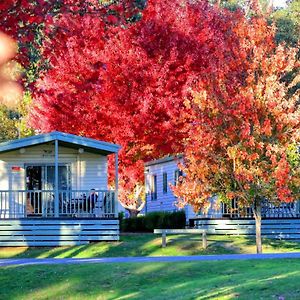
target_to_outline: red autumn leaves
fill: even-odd
[[[261,17],[246,18],[241,11],[231,12],[215,7],[205,1],[149,0],[145,9],[135,6],[132,1],[122,2],[118,5],[102,7],[94,3],[87,7],[78,5],[81,1],[66,1],[58,10],[41,3],[40,12],[31,14],[30,5],[19,12],[29,29],[40,21],[32,19],[37,15],[46,16],[49,24],[46,28],[49,35],[41,46],[42,60],[49,62],[49,69],[45,70],[33,87],[34,107],[31,124],[42,131],[59,130],[85,135],[121,144],[120,169],[123,202],[130,201],[130,195],[136,186],[143,183],[143,161],[183,151],[185,158],[184,170],[187,177],[173,190],[180,198],[198,208],[206,204],[207,197],[218,193],[230,198],[238,196],[250,204],[255,195],[277,198],[281,201],[290,201],[295,196],[291,178],[298,176],[290,166],[285,154],[288,144],[298,142],[299,114],[294,97],[288,97],[288,86],[281,81],[282,75],[292,70],[296,63],[294,50],[274,45],[274,29]],[[11,32],[19,32],[21,28],[14,28],[11,22]]]

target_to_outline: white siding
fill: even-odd
[[[146,213],[156,211],[177,211],[178,209],[176,205],[177,200],[170,188],[170,183],[174,185],[175,179],[175,172],[178,168],[178,160],[174,160],[151,165],[146,167],[146,193],[147,191],[146,200],[147,201],[145,211]],[[150,189],[150,179],[152,175],[157,175],[157,200],[151,200]],[[192,207],[189,205],[185,207],[186,216],[187,220],[197,215],[193,211]],[[163,193],[163,173],[167,173],[167,183],[168,181],[167,193]]]
[[[78,174],[78,181],[79,189],[86,189],[88,190],[93,188],[97,189],[101,189],[103,190],[107,189],[108,176],[107,173],[107,157],[90,153],[84,153],[79,156],[78,162],[78,169],[79,167]]]
[[[103,189],[107,189],[107,157],[102,155],[84,152],[80,155],[76,149],[63,147],[59,147],[59,163],[71,165],[72,180],[71,184],[73,189],[88,189],[92,188]],[[21,154],[19,150],[13,151],[6,153],[0,154],[0,190],[13,189],[25,189],[25,166],[32,164],[54,164],[54,146],[50,145],[39,145],[25,149],[25,153]],[[12,172],[12,166],[17,166],[21,167],[21,172]]]
[[[85,152],[81,154],[76,149],[59,146],[59,164],[68,164],[71,168],[71,188],[74,190],[88,190],[92,188],[106,190],[107,188],[107,157],[103,155]],[[50,164],[54,165],[54,145],[50,144],[44,144],[26,148],[24,154],[19,150],[12,151],[0,154],[0,190],[25,190],[26,186],[25,169],[26,165],[37,165]],[[13,199],[10,196],[9,203],[1,203],[7,207],[11,207]],[[19,171],[13,171],[11,167],[20,167]]]

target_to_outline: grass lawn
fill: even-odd
[[[18,267],[9,267],[1,268],[0,277],[0,299],[25,299],[112,299],[240,299],[281,299],[300,299],[300,259],[286,259],[284,260],[268,260],[209,262],[167,263],[104,264],[84,265],[49,265]]]
[[[68,247],[54,247],[50,248],[44,247],[37,247],[33,248],[23,247],[10,247],[0,248],[0,258],[27,258],[31,257],[36,258],[45,258],[49,257],[62,258],[72,257],[77,258],[100,257],[135,256],[190,255],[244,253],[255,253],[255,242],[254,238],[239,236],[234,237],[228,236],[208,236],[208,248],[205,250],[203,249],[200,237],[193,235],[173,235],[168,237],[167,242],[167,248],[161,249],[161,236],[150,234],[139,234],[137,235],[124,235],[119,242],[107,242],[93,243],[88,245]],[[300,242],[271,240],[265,239],[263,242],[263,253],[286,252],[300,252]]]

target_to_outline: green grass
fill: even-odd
[[[31,248],[23,247],[12,247],[0,248],[0,258],[44,258],[51,257],[60,258],[73,257],[77,258],[100,257],[135,256],[156,256],[179,255],[195,255],[218,254],[243,253],[255,253],[255,242],[254,238],[245,237],[213,236],[208,236],[208,247],[205,251],[202,247],[201,238],[195,235],[177,235],[169,236],[167,247],[163,249],[161,247],[161,237],[153,234],[140,234],[136,235],[129,235],[121,236],[120,242],[107,242],[93,243],[88,245],[68,247],[52,247],[54,248],[40,247]],[[300,242],[268,240],[266,238],[263,242],[263,253],[292,252],[300,252]]]
[[[157,263],[70,265],[49,265],[14,267],[1,268],[0,277],[0,299],[10,300],[29,299],[128,299],[249,299],[300,299],[300,259],[287,259],[282,260],[227,261],[219,262]]]

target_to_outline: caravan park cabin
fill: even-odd
[[[211,197],[209,208],[205,211],[194,212],[193,208],[189,205],[184,208],[188,226],[196,228],[206,229],[208,233],[224,235],[236,234],[247,235],[255,235],[255,223],[251,207],[239,207],[238,201],[232,199],[231,203],[217,203],[217,197]],[[183,162],[183,155],[169,156],[159,159],[151,161],[145,164],[146,198],[145,213],[157,211],[175,211],[179,209],[176,205],[177,199],[173,194],[169,184],[176,185],[180,177],[184,175],[179,169],[178,164]],[[262,233],[265,237],[295,239],[300,239],[300,202],[298,201],[291,203],[281,203],[278,207],[266,200],[262,210]]]
[[[108,155],[115,155],[115,174],[116,188],[118,184],[118,152],[120,146],[113,144],[60,132],[52,132],[47,134],[43,134],[17,140],[6,142],[0,144],[0,246],[25,245],[42,246],[83,244],[91,241],[108,240],[119,240],[119,234],[117,190],[108,190],[108,178],[107,163]]]

